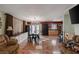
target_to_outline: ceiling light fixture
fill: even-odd
[[[42,18],[39,16],[27,16],[26,18],[31,21],[40,21]]]

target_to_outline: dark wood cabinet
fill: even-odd
[[[13,34],[13,30],[12,31],[13,28],[13,16],[9,14],[5,14],[6,16],[6,18],[5,27],[6,25],[5,30],[5,34],[9,35],[7,36],[12,36]],[[9,27],[12,28],[11,30],[7,30]]]
[[[27,22],[23,21],[23,32],[26,32],[26,23]]]

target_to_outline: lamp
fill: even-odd
[[[9,37],[12,36],[12,26],[8,26],[7,31],[7,33],[6,33]]]
[[[7,30],[10,31],[12,30],[12,26],[8,26]]]

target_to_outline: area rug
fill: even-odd
[[[42,46],[41,45],[37,45],[36,48],[37,49],[42,49]]]
[[[32,54],[32,51],[30,50],[20,50],[19,49],[18,54]]]

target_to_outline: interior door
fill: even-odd
[[[48,24],[42,24],[42,35],[46,35],[47,37],[48,33]]]

